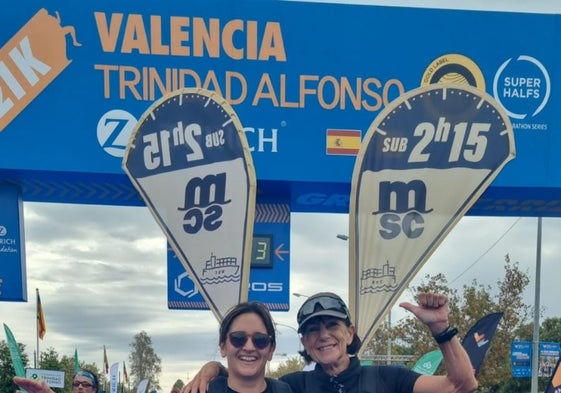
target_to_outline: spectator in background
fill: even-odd
[[[72,393],[97,393],[99,389],[99,383],[97,375],[93,372],[88,370],[82,369],[75,374],[72,384]],[[46,383],[45,381],[41,381],[28,378],[14,377],[14,382],[20,387],[24,389],[29,393],[55,393]],[[22,392],[18,390],[17,392]]]

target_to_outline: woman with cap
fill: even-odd
[[[447,372],[445,376],[423,375],[399,366],[361,366],[359,360],[356,356],[361,344],[347,307],[340,297],[333,293],[323,292],[309,297],[300,308],[297,315],[298,327],[304,349],[301,353],[306,360],[312,360],[317,363],[313,371],[291,373],[280,378],[291,386],[293,392],[298,393],[332,392],[337,393],[464,393],[476,391],[478,385],[468,356],[457,337],[457,329],[450,327],[448,319],[449,310],[448,299],[445,295],[430,293],[419,293],[417,305],[405,302],[399,305],[411,312],[426,325],[439,345]],[[227,371],[219,363],[211,362],[206,364],[190,383],[183,388],[182,393],[205,392],[209,379]]]
[[[219,330],[219,345],[221,354],[227,361],[229,372],[227,377],[219,377],[212,380],[209,386],[209,393],[292,393],[288,384],[277,380],[265,378],[266,365],[272,358],[276,345],[276,340],[274,323],[269,311],[264,304],[257,302],[244,302],[233,307],[222,320]]]
[[[74,375],[72,385],[72,393],[97,393],[99,389],[99,384],[98,379],[95,373],[85,369],[81,369]],[[47,385],[45,381],[19,377],[14,377],[14,382],[20,387],[24,389],[29,393],[54,393],[54,391]]]

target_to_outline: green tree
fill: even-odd
[[[159,381],[158,377],[161,372],[161,360],[155,352],[152,346],[152,340],[145,331],[142,331],[134,336],[134,341],[128,345],[132,350],[129,356],[129,362],[131,365],[131,369],[130,373],[133,382],[132,385],[137,386],[142,380],[147,379],[149,380],[149,386],[157,390],[161,389],[159,385]]]
[[[540,341],[561,343],[561,318],[557,317],[552,318],[548,318],[543,321],[540,326]]]
[[[502,311],[504,315],[492,342],[478,377],[481,392],[497,392],[504,386],[510,386],[510,393],[521,391],[524,387],[524,381],[513,381],[510,365],[510,350],[511,342],[531,334],[531,325],[529,321],[531,307],[524,303],[523,294],[529,282],[528,274],[519,270],[517,262],[512,262],[509,255],[505,255],[504,278],[498,281],[496,286],[484,286],[474,280],[471,285],[464,286],[460,297],[457,290],[450,287],[444,275],[440,274],[432,276],[427,275],[424,282],[414,289],[414,293],[425,291],[432,291],[446,294],[450,300],[450,321],[459,328],[460,334],[465,334],[479,319],[490,313]],[[381,326],[369,346],[375,353],[385,353],[388,339],[393,338],[392,354],[406,354],[415,355],[415,360],[438,347],[423,324],[412,315],[408,316],[390,329],[387,325]],[[443,373],[442,366],[436,373]]]
[[[15,375],[15,371],[13,366],[11,357],[8,345],[6,341],[2,340],[0,343],[0,392],[15,392],[18,386],[13,383],[13,378]],[[25,352],[25,345],[18,342],[18,347],[21,355],[22,361],[25,367],[28,367],[28,358]]]
[[[279,364],[276,370],[272,371],[268,370],[266,374],[267,377],[275,378],[279,378],[279,377],[295,371],[300,371],[304,368],[306,363],[304,361],[301,357],[289,357],[286,361]]]
[[[50,347],[45,350],[41,351],[39,364],[41,369],[52,370],[62,370],[61,364],[59,360],[59,355],[53,347]]]

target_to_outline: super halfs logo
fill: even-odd
[[[0,50],[0,132],[40,94],[71,62],[66,56],[66,36],[70,35],[74,46],[81,46],[76,37],[74,27],[70,26],[62,26],[60,15],[52,16],[44,9],[40,9]]]
[[[537,59],[533,57],[525,55],[520,55],[516,59],[510,58],[503,62],[495,74],[493,84],[493,96],[505,109],[511,118],[517,120],[523,120],[534,117],[540,113],[548,103],[551,92],[551,83],[549,74],[547,68]]]

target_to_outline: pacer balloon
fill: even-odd
[[[138,191],[165,234],[170,244],[216,317],[220,321],[230,307],[242,301],[247,300],[255,205],[256,181],[255,172],[249,147],[240,121],[227,101],[215,93],[201,89],[183,89],[169,94],[156,101],[143,115],[130,138],[123,161],[123,168]]]
[[[508,117],[502,107],[489,95],[483,91],[467,85],[433,84],[408,92],[389,104],[376,118],[370,126],[361,144],[353,173],[350,202],[349,256],[350,260],[349,283],[349,304],[358,332],[364,343],[361,354],[380,323],[408,284],[453,227],[477,200],[508,161],[515,157],[513,130]]]

